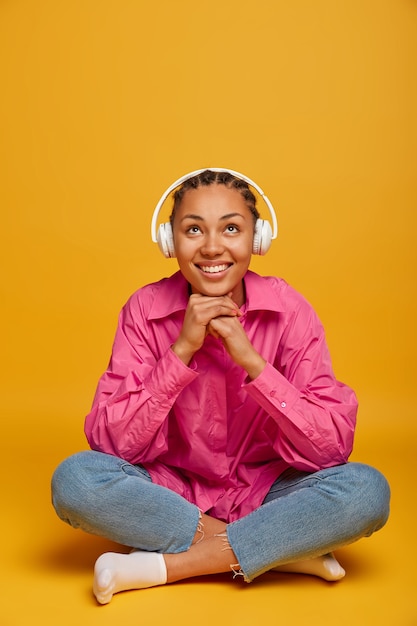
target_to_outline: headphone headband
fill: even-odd
[[[228,173],[245,182],[256,190],[263,200],[268,208],[271,217],[273,228],[272,235],[272,239],[276,239],[278,231],[277,218],[273,207],[269,199],[260,187],[252,180],[246,176],[236,171],[223,168],[203,168],[191,172],[183,176],[178,179],[168,187],[161,197],[156,206],[152,217],[151,228],[151,236],[154,243],[158,243],[157,234],[157,220],[162,206],[172,191],[188,180],[206,171],[221,172]]]

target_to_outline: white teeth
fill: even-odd
[[[200,268],[203,272],[208,273],[217,273],[225,270],[229,267],[225,263],[224,265],[212,266],[200,266]]]

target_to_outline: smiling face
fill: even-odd
[[[252,252],[254,229],[254,217],[241,193],[220,183],[188,190],[184,194],[180,204],[176,210],[173,222],[173,233],[176,255],[180,270],[191,286],[192,292],[210,296],[221,296],[232,292],[234,301],[240,306],[244,303],[243,278],[248,268]]]

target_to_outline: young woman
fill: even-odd
[[[352,449],[357,403],[353,391],[335,379],[322,327],[310,305],[281,278],[259,276],[248,269],[253,251],[259,252],[257,201],[245,178],[230,172],[206,170],[188,178],[175,192],[168,239],[169,255],[177,257],[179,271],[170,277],[138,289],[122,310],[108,369],[100,379],[91,412],[86,418],[85,431],[92,450],[73,455],[58,467],[53,478],[53,502],[59,516],[74,527],[106,537],[131,549],[127,554],[105,553],[95,564],[94,592],[99,603],[108,603],[116,592],[159,585],[197,576],[232,571],[249,582],[269,570],[303,572],[338,581],[345,573],[331,551],[378,531],[388,519],[389,488],[384,477],[370,466],[347,462]]]

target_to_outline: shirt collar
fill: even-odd
[[[243,309],[247,311],[266,310],[276,312],[283,312],[285,309],[284,304],[280,295],[281,291],[276,277],[271,284],[271,277],[263,277],[256,273],[248,270],[244,278],[246,294],[246,302]]]
[[[158,288],[154,292],[154,299],[147,319],[161,319],[181,310],[185,310],[187,306],[189,295],[188,283],[185,279],[180,271],[178,271],[170,277],[161,280],[158,284]]]
[[[189,287],[187,282],[179,270],[168,278],[162,279],[159,283],[159,289],[155,292],[155,296],[147,319],[161,319],[179,311],[183,311],[186,309],[189,297]],[[271,283],[267,277],[263,277],[249,270],[248,270],[244,278],[246,295],[246,302],[243,308],[246,311],[265,310],[277,312],[284,311],[283,303],[278,290],[271,288]]]

